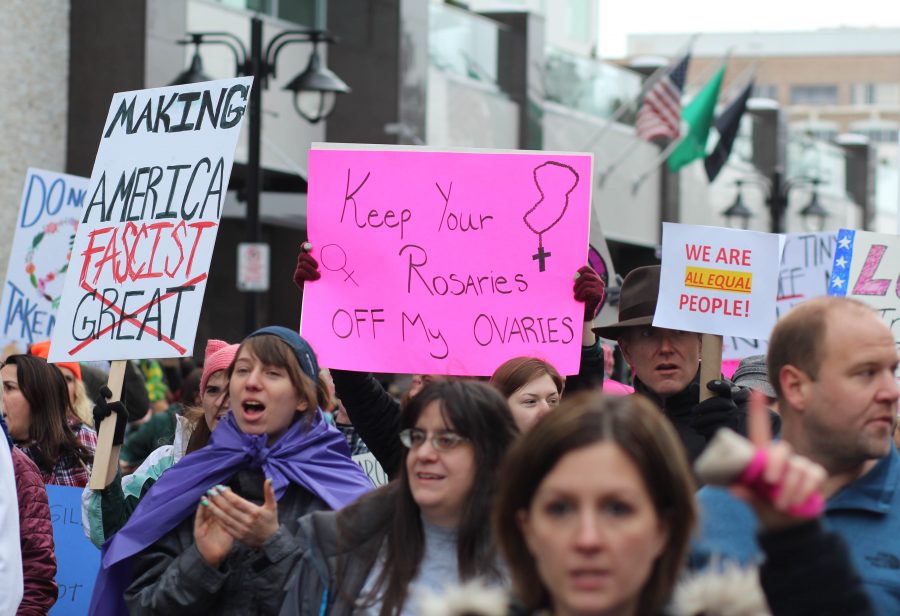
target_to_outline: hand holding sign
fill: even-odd
[[[108,386],[105,385],[100,388],[100,393],[95,401],[92,413],[95,426],[100,426],[104,419],[114,414],[116,415],[114,436],[112,443],[113,447],[124,443],[124,438],[128,420],[128,415],[127,410],[124,405],[120,400],[113,401],[114,395]]]
[[[708,439],[721,427],[726,427],[738,431],[745,418],[745,413],[738,407],[747,400],[749,390],[743,389],[734,390],[730,381],[716,379],[707,382],[706,387],[713,395],[704,399],[692,409],[690,423],[692,428]]]
[[[579,269],[575,276],[576,277],[573,290],[575,300],[585,304],[584,321],[592,321],[597,315],[603,303],[605,296],[605,285],[603,281],[596,271],[589,264]]]
[[[302,291],[306,281],[312,281],[317,280],[322,277],[318,270],[318,263],[314,257],[309,253],[312,251],[312,244],[308,242],[304,242],[301,246],[297,261],[297,265],[293,276],[293,280],[296,286]]]

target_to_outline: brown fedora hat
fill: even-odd
[[[618,311],[618,322],[608,326],[593,328],[592,332],[601,337],[612,340],[618,339],[626,328],[652,324],[659,293],[661,267],[656,265],[637,268],[628,273],[622,284],[619,298]]]

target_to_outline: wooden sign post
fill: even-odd
[[[94,460],[89,487],[98,490],[106,488],[115,478],[117,469],[120,445],[113,445],[117,416],[114,412],[110,417],[105,418],[97,428],[98,436]],[[120,401],[127,360],[115,360],[111,364],[107,385],[113,394],[110,402]]]
[[[707,388],[706,384],[712,380],[720,379],[722,374],[721,370],[722,366],[722,349],[723,337],[715,334],[703,334],[701,340],[700,394],[700,400],[701,402],[712,397],[715,394]]]

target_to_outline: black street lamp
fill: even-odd
[[[813,190],[810,203],[799,212],[805,224],[813,230],[820,231],[824,229],[825,221],[829,214],[819,202],[818,195],[818,185],[822,183],[819,178],[803,176],[784,181],[781,170],[776,169],[770,178],[758,177],[739,180],[735,182],[739,190],[734,203],[721,213],[732,227],[736,221],[745,230],[753,214],[742,201],[742,186],[746,184],[756,184],[765,189],[765,200],[771,216],[771,233],[785,233],[784,217],[789,203],[790,192],[796,187],[811,185]]]
[[[249,53],[242,40],[230,32],[190,32],[187,39],[178,42],[182,45],[195,45],[195,51],[189,68],[181,73],[171,85],[181,85],[211,80],[204,74],[199,49],[202,44],[224,45],[234,54],[237,75],[253,77],[248,113],[248,150],[246,196],[247,212],[247,242],[259,242],[261,235],[259,204],[262,172],[260,159],[261,137],[261,102],[263,90],[267,88],[269,75],[275,77],[277,57],[285,46],[294,43],[312,43],[313,47],[306,69],[289,82],[284,89],[293,92],[295,109],[307,121],[314,124],[328,118],[334,110],[336,95],[350,93],[349,86],[322,64],[318,48],[319,43],[336,43],[335,39],[327,31],[319,29],[286,30],[276,35],[263,47],[263,20],[254,16],[251,20],[250,48]],[[246,334],[258,328],[258,294],[248,291],[246,297]]]
[[[746,230],[748,228],[750,219],[753,215],[752,211],[745,205],[742,196],[742,187],[745,182],[738,179],[735,183],[737,187],[737,194],[734,203],[722,212],[729,227],[734,227]]]

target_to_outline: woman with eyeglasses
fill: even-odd
[[[376,490],[339,512],[316,512],[302,519],[298,533],[302,545],[295,574],[297,578],[283,605],[281,614],[359,614],[386,616],[418,614],[417,598],[422,592],[441,593],[446,587],[479,577],[497,585],[505,584],[505,571],[498,560],[488,523],[491,501],[497,485],[497,468],[506,450],[517,434],[516,424],[503,397],[488,385],[472,381],[450,380],[429,384],[403,409],[400,438],[407,451],[397,480]]]

